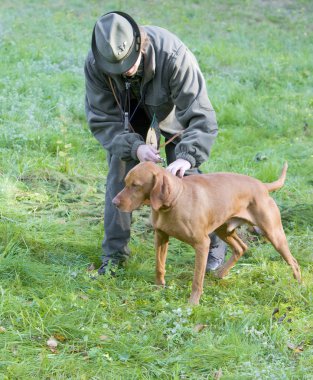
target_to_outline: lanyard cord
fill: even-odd
[[[135,108],[132,113],[133,114],[130,114],[131,108],[130,110],[131,102],[131,96],[130,92],[131,84],[130,82],[125,82],[125,86],[127,94],[126,96],[124,109],[126,109],[126,103],[128,100],[128,112],[130,116],[129,117],[129,122],[131,121],[137,110],[142,103],[144,98],[144,95],[141,96]]]
[[[130,116],[130,85],[132,85],[128,82],[125,82],[126,95],[124,105],[124,112],[126,112],[127,106],[128,104],[128,113]]]
[[[111,79],[109,75],[108,77],[109,83],[114,97],[117,104],[124,118],[124,123],[126,120],[126,128],[124,129],[128,128],[132,131],[130,132],[135,132],[133,127],[131,126],[130,122],[132,119],[135,113],[142,102],[143,98],[143,96],[141,97],[132,114],[131,116],[130,113],[130,82],[126,82],[125,85],[126,91],[126,95],[124,103],[124,107],[123,109],[118,99]],[[128,112],[126,111],[127,107],[128,104]]]
[[[121,113],[125,113],[124,112],[118,99],[117,98],[116,93],[114,89],[114,87],[112,83],[112,81],[109,75],[108,77],[109,83],[114,97],[117,104],[121,112]]]

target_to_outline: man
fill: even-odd
[[[86,95],[86,114],[89,126],[93,134],[106,150],[109,169],[107,178],[104,219],[105,236],[103,242],[103,262],[98,272],[103,275],[113,265],[119,265],[129,257],[128,244],[130,237],[131,214],[120,212],[112,203],[112,199],[124,186],[124,179],[129,170],[141,161],[151,161],[157,163],[161,161],[157,146],[146,143],[149,126],[154,131],[162,133],[166,142],[167,170],[180,177],[201,172],[197,168],[208,159],[211,146],[217,134],[217,126],[215,114],[207,95],[205,81],[194,56],[178,38],[167,30],[154,26],[139,27],[128,14],[121,12],[111,12],[104,15],[97,21],[93,30],[91,48],[85,63]],[[226,246],[216,235],[212,234],[207,270],[216,270],[224,261]]]

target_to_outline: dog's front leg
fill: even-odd
[[[156,229],[155,232],[155,241],[156,263],[156,284],[158,285],[165,286],[165,266],[168,247],[169,237],[168,235],[161,231]]]
[[[192,286],[192,292],[189,301],[191,304],[195,305],[199,304],[199,301],[203,291],[203,285],[205,273],[208,254],[210,243],[209,236],[199,244],[194,245],[195,253],[195,268],[193,281]]]

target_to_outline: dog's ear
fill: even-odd
[[[170,183],[168,177],[162,173],[157,173],[154,177],[154,185],[150,193],[150,203],[152,208],[156,211],[157,211],[163,206],[167,206],[167,207],[171,204],[169,203],[170,195]]]

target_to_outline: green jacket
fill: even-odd
[[[176,157],[188,160],[194,168],[207,160],[213,142],[217,134],[217,125],[215,113],[209,100],[204,79],[194,56],[178,38],[167,30],[153,26],[145,26],[144,28],[150,40],[144,55],[144,76],[141,88],[145,108],[151,118],[155,115],[160,124],[160,128],[162,131],[162,121],[167,118],[169,114],[174,112],[180,128],[184,130],[175,149]],[[124,131],[123,115],[116,102],[106,74],[98,70],[92,53],[90,50],[85,62],[86,96],[85,105],[87,120],[93,134],[106,150],[124,160],[138,160],[136,154],[138,146],[145,143],[139,134]],[[126,93],[124,79],[119,75],[112,75],[111,80],[120,104],[124,104]]]

